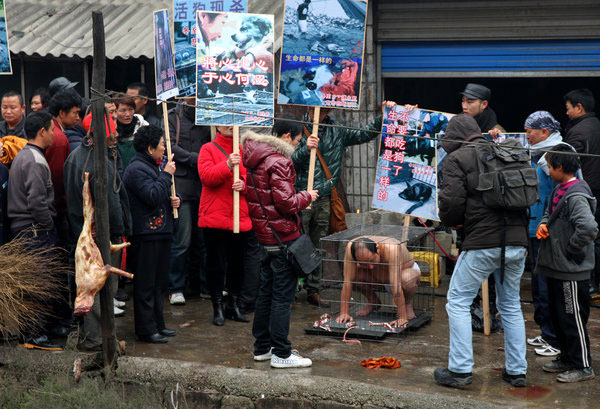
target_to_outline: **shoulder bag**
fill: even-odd
[[[337,192],[337,189],[333,186],[332,179],[332,175],[319,149],[316,150],[317,154],[326,178],[331,185],[330,206],[330,227],[329,229],[330,235],[347,229],[346,219],[345,221],[346,212],[342,201]],[[307,138],[311,135],[305,126],[304,131]]]

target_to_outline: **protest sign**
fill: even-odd
[[[511,138],[519,140],[523,147],[529,149],[530,145],[526,137],[526,133],[522,132],[505,132],[499,134],[495,139],[490,134],[484,133],[483,135],[486,140],[496,142],[494,143],[499,143],[507,139]]]
[[[307,0],[286,0],[284,13],[285,22],[283,35],[279,95],[278,100],[280,104],[290,104],[351,109],[358,109],[359,105],[366,21],[367,0],[325,0],[311,2]]]
[[[196,92],[196,11],[237,12],[247,12],[247,0],[223,0],[219,1],[209,0],[174,0],[173,4],[174,10],[174,33],[175,55],[175,68],[180,96],[185,97],[195,96]]]
[[[168,11],[165,9],[154,12],[155,60],[155,74],[157,101],[159,103],[177,95],[178,95],[177,80],[176,80],[174,64],[171,41],[170,29],[168,15]]]
[[[8,75],[12,74],[12,67],[10,58],[10,54],[7,31],[7,27],[5,9],[5,4],[4,0],[0,0],[0,75]]]
[[[400,105],[385,110],[373,198],[371,207],[438,221],[437,186],[438,169],[436,149],[438,145],[436,139],[444,132],[449,121],[455,115],[421,109],[414,109],[410,111]]]
[[[273,85],[274,60],[273,56],[274,28],[274,15],[266,15],[219,12],[205,12],[197,11],[197,46],[196,125],[272,126],[272,119],[274,110]]]

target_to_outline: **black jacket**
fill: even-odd
[[[67,206],[67,216],[70,228],[69,243],[75,245],[83,227],[83,201],[82,193],[83,183],[82,176],[84,172],[90,172],[90,190],[94,204],[94,164],[93,151],[90,155],[90,146],[80,145],[68,156],[64,169],[64,178]],[[122,181],[123,170],[120,156],[117,148],[108,148],[107,185],[110,237],[127,235],[131,234],[131,218],[128,195]]]
[[[497,117],[495,112],[491,108],[487,107],[482,113],[474,117],[482,133],[486,133],[490,130],[494,128],[498,123]]]
[[[25,130],[24,132],[25,116],[22,121],[17,125],[16,125],[14,129],[10,130],[6,121],[0,121],[0,138],[9,135],[13,135],[26,139]]]
[[[175,184],[177,192],[183,200],[192,200],[199,201],[202,187],[198,172],[198,157],[200,149],[205,143],[210,142],[210,127],[206,126],[199,126],[195,125],[195,112],[194,108],[180,106],[169,111],[168,116],[170,135],[174,160],[177,165],[175,175]],[[179,137],[177,137],[177,124],[179,118]]]
[[[475,190],[478,183],[478,175],[476,153],[475,148],[466,144],[448,140],[466,140],[472,142],[486,142],[473,119],[468,116],[460,114],[453,118],[449,123],[441,143],[448,156],[444,163],[443,174],[443,179],[439,193],[439,215],[442,222],[449,227],[464,225],[465,239],[462,246],[463,250],[501,247],[503,231],[503,211],[488,208],[483,204],[481,193]],[[528,240],[528,219],[525,211],[507,212],[506,246],[527,246]]]
[[[138,239],[144,238],[153,240],[163,238],[171,238],[174,222],[170,198],[171,194],[171,175],[163,171],[159,167],[149,155],[137,152],[124,173],[124,183],[128,193],[133,225],[133,236],[142,236]]]
[[[588,153],[600,155],[600,120],[596,117],[595,113],[589,113],[568,122],[565,130],[566,134],[565,142],[574,147],[578,153]],[[600,158],[596,157],[581,157],[581,167],[584,179],[589,185],[594,196],[599,198],[600,194]]]

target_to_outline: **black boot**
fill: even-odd
[[[223,326],[225,322],[224,316],[223,314],[222,295],[220,294],[218,295],[213,295],[212,297],[213,309],[213,324],[217,326]]]
[[[225,313],[225,318],[240,322],[251,322],[248,318],[241,314],[238,307],[237,302],[237,296],[229,295],[228,300],[227,307]]]

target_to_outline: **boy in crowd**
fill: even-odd
[[[550,201],[537,231],[537,238],[541,240],[536,272],[547,276],[550,312],[560,347],[560,357],[543,365],[544,372],[558,373],[556,381],[569,383],[593,379],[595,375],[591,365],[590,347],[587,329],[587,322],[590,310],[590,298],[589,294],[590,274],[594,267],[594,239],[599,231],[594,216],[596,201],[587,183],[576,178],[575,174],[581,166],[579,160],[568,145],[559,144],[546,154],[551,177],[559,184],[552,192]]]

